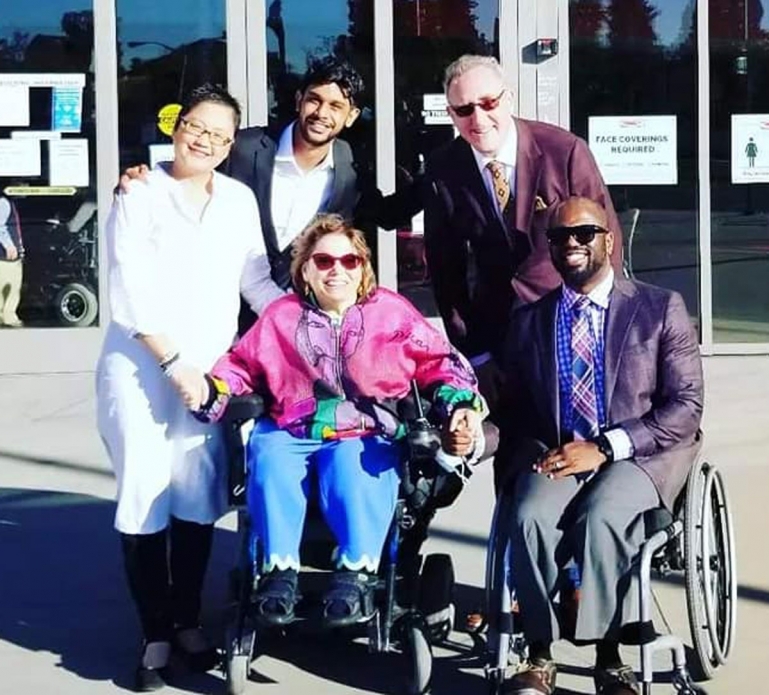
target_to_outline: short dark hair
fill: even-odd
[[[333,56],[328,56],[311,62],[307,71],[302,79],[299,88],[303,95],[309,87],[335,83],[352,105],[356,105],[359,95],[363,92],[364,86],[363,80],[359,73],[348,63]]]
[[[206,83],[193,89],[184,97],[181,110],[177,119],[174,130],[178,129],[180,123],[180,119],[185,117],[198,105],[202,103],[217,103],[231,108],[236,133],[240,126],[242,113],[239,102],[221,85],[209,83]]]

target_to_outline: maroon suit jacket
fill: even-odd
[[[516,168],[514,230],[505,229],[484,183],[469,145],[461,137],[436,151],[427,162],[425,194],[425,240],[427,259],[437,304],[451,342],[469,357],[489,352],[500,360],[511,308],[515,304],[532,302],[559,285],[560,278],[551,264],[545,233],[556,205],[570,196],[584,196],[600,202],[607,210],[611,229],[615,232],[614,267],[620,273],[622,248],[621,230],[608,192],[585,141],[562,129],[548,124],[515,118],[518,138]],[[513,231],[521,232],[514,247],[510,242]]]
[[[617,278],[612,292],[605,326],[605,399],[608,427],[623,426],[635,448],[635,461],[652,479],[664,504],[671,510],[701,446],[700,424],[703,405],[703,376],[697,337],[681,296],[674,292],[650,285]],[[508,377],[509,407],[505,412],[506,421],[500,424],[503,452],[515,451],[518,441],[536,439],[552,449],[566,439],[559,425],[558,378],[556,351],[556,313],[561,290],[556,290],[534,304],[522,308],[513,314],[506,351],[505,370]]]

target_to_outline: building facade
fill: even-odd
[[[0,17],[0,195],[12,203],[25,248],[19,316],[24,327],[0,328],[0,373],[92,370],[108,318],[103,234],[119,171],[129,165],[166,159],[177,105],[187,89],[207,81],[225,83],[244,105],[245,124],[287,124],[292,119],[296,83],[312,59],[332,52],[349,60],[363,75],[367,86],[361,117],[348,133],[359,164],[374,171],[384,192],[419,169],[432,149],[454,137],[442,95],[442,71],[451,60],[468,51],[498,56],[508,77],[520,116],[559,124],[587,138],[606,179],[624,227],[627,271],[634,277],[678,290],[685,297],[705,353],[769,353],[769,84],[769,0],[304,0],[42,0],[8,6]],[[379,281],[406,294],[428,315],[435,313],[424,259],[419,216],[406,229],[379,233]]]

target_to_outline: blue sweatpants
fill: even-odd
[[[299,547],[305,519],[312,471],[318,481],[320,507],[338,545],[337,564],[345,569],[377,571],[383,545],[394,514],[398,491],[399,444],[380,437],[369,437],[334,440],[314,440],[295,437],[268,418],[263,418],[255,424],[248,444],[249,478],[247,503],[254,530],[264,547],[264,570],[299,568]]]

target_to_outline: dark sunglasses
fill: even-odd
[[[551,228],[547,230],[546,235],[550,245],[564,245],[572,236],[581,245],[586,245],[591,243],[595,238],[596,234],[605,234],[609,231],[599,226],[591,224],[584,224],[570,227],[566,226]]]
[[[477,102],[474,102],[457,106],[449,105],[452,111],[459,117],[464,118],[471,116],[474,113],[476,106],[487,112],[492,111],[498,107],[503,96],[506,90],[504,88],[497,97],[486,97],[481,99]]]
[[[310,256],[312,260],[319,271],[326,271],[331,269],[337,261],[341,264],[344,269],[349,270],[354,270],[361,266],[363,259],[359,255],[352,253],[338,257],[325,253],[315,253]]]

